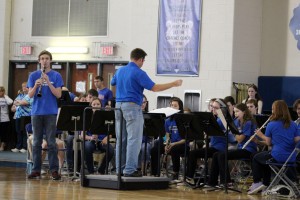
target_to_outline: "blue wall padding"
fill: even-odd
[[[291,107],[296,99],[300,98],[300,77],[274,76],[260,76],[258,79],[258,87],[259,93],[261,96],[263,100],[263,110],[266,110],[271,111],[271,107],[273,102],[280,99],[285,100],[289,107]]]

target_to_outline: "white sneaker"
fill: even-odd
[[[47,172],[43,169],[41,169],[41,175],[47,174],[45,173]]]
[[[27,153],[27,150],[25,149],[21,149],[20,152],[23,153]]]
[[[11,152],[18,153],[20,150],[16,148],[15,148],[10,150],[13,151]]]
[[[250,188],[250,189],[247,194],[249,194],[249,195],[258,193],[258,192],[263,190],[267,188],[267,186],[266,186],[261,182],[257,182],[259,183],[253,183],[251,187]]]

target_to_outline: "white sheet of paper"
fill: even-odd
[[[161,113],[166,115],[166,117],[168,117],[181,111],[170,107],[165,107],[167,108],[161,108],[150,111],[148,112],[151,113]]]

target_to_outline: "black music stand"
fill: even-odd
[[[22,116],[20,119],[20,123],[21,131],[26,132],[25,126],[27,125],[25,124],[31,123],[31,116]]]
[[[57,129],[61,130],[62,131],[74,131],[74,140],[73,144],[74,152],[74,173],[72,179],[73,180],[77,180],[78,178],[76,175],[77,169],[78,151],[77,142],[79,142],[79,131],[83,130],[83,123],[84,121],[83,112],[87,105],[67,105],[61,107],[58,116],[57,125]],[[91,118],[86,116],[85,121],[85,125],[86,123],[89,128],[90,124]]]
[[[228,160],[228,150],[229,134],[230,130],[234,135],[239,135],[241,134],[235,125],[231,115],[230,115],[229,111],[227,107],[221,107],[221,111],[223,108],[225,111],[225,117],[224,115],[226,122],[227,126],[225,127],[226,129],[225,133],[226,141],[225,158],[225,176],[224,185],[225,193],[228,193],[228,189],[241,193],[241,191],[230,188],[228,188],[227,182],[227,178]]]
[[[181,138],[185,138],[185,146],[184,155],[185,159],[184,164],[184,177],[183,181],[186,182],[186,170],[187,154],[188,140],[203,140],[204,138],[203,127],[199,126],[199,123],[197,122],[196,115],[192,113],[186,113],[188,114],[182,113],[178,113],[174,115],[174,119],[175,119],[178,130],[181,137]]]
[[[165,134],[165,130],[164,127],[166,115],[162,113],[143,113],[144,119],[144,135],[147,139],[147,136],[157,136],[159,137],[158,152],[158,158],[160,158],[160,142],[162,138]],[[145,146],[144,163],[144,167],[146,162],[146,158],[147,140],[146,142]],[[160,178],[160,159],[158,159],[158,175]],[[144,169],[144,173],[145,175],[145,171]]]
[[[178,129],[181,134],[184,133],[185,140],[189,139],[196,140],[204,140],[204,132],[205,132],[207,136],[205,138],[206,143],[205,152],[205,171],[204,184],[200,186],[200,177],[196,184],[195,188],[204,186],[207,182],[208,166],[207,159],[208,161],[207,151],[208,153],[208,136],[224,136],[223,132],[217,123],[215,118],[211,112],[194,112],[190,114],[176,114],[175,117],[176,122]],[[186,155],[187,147],[185,150],[185,157]],[[184,176],[184,181],[186,181],[186,176]],[[184,168],[186,171],[186,166]]]
[[[106,155],[108,154],[109,145],[110,143],[109,139],[109,135],[115,135],[115,114],[113,110],[102,108],[94,108],[92,109],[97,109],[94,113],[92,117],[92,120],[90,130],[92,134],[98,135],[103,134],[107,135]],[[108,156],[106,156],[106,164],[105,174],[108,174]],[[83,161],[85,160],[84,155],[84,146],[86,145],[83,145],[82,155]],[[83,134],[83,138],[85,138],[85,131]]]

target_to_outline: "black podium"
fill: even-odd
[[[145,176],[141,177],[122,177],[120,172],[118,175],[85,175],[82,169],[81,176],[81,185],[84,187],[105,188],[106,189],[129,190],[152,189],[164,189],[168,188],[169,179],[164,177],[149,177]],[[158,117],[159,119],[163,114],[150,114],[145,116],[147,122],[148,119],[154,120]],[[111,114],[102,114],[102,122],[113,121]],[[119,109],[109,109],[101,108],[102,112],[108,113],[115,112],[123,112]],[[119,153],[120,157],[115,159],[121,159],[121,149],[122,142],[117,141],[117,145],[120,145],[120,151]],[[84,116],[87,116],[87,111],[93,108],[86,108],[84,111]],[[121,127],[114,127],[120,129],[121,137],[122,139],[122,124]],[[87,130],[83,124],[84,130],[85,131]],[[152,117],[152,115],[155,116],[157,117]],[[113,124],[110,124],[110,128],[111,126]]]
[[[80,105],[66,105],[61,107],[59,111],[57,122],[57,129],[61,130],[62,131],[74,131],[74,139],[73,143],[74,155],[74,171],[73,175],[72,180],[76,180],[78,177],[76,176],[78,161],[78,148],[77,143],[79,140],[79,131],[83,130],[83,124],[87,125],[89,128],[91,119],[90,117],[86,117],[85,120],[85,124],[84,122],[83,110],[89,105],[84,105],[78,104]]]

